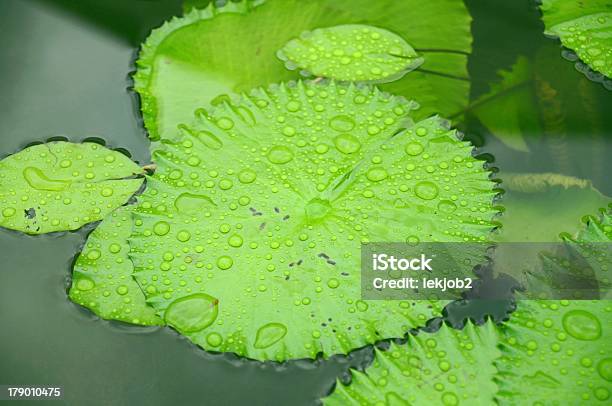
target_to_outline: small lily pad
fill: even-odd
[[[299,38],[289,41],[278,53],[279,58],[285,61],[288,69],[300,68],[310,75],[348,81],[389,82],[398,79],[404,74],[422,64],[424,60],[416,52],[402,37],[382,28],[355,24],[349,24],[324,28],[320,28],[302,33]]]
[[[40,234],[57,231],[75,230],[88,223],[102,219],[109,213],[126,202],[139,188],[143,182],[143,178],[125,179],[144,172],[139,166],[122,153],[110,150],[96,143],[74,143],[59,141],[31,146],[0,161],[0,226],[32,234]]]
[[[83,250],[79,255],[73,269],[72,282],[69,294],[70,299],[74,302],[88,308],[102,318],[116,320],[139,325],[162,325],[163,321],[156,315],[154,309],[146,304],[144,295],[139,286],[133,278],[133,265],[128,255],[130,249],[127,240],[132,230],[132,222],[131,213],[134,206],[125,206],[118,209],[107,216],[89,236]]]

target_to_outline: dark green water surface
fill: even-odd
[[[136,328],[100,320],[67,299],[71,265],[93,225],[77,232],[32,237],[0,228],[0,384],[62,386],[66,395],[61,403],[73,405],[182,405],[210,404],[241,405],[311,405],[330,391],[337,377],[345,377],[349,367],[364,367],[371,359],[371,348],[326,361],[296,361],[283,364],[254,362],[229,355],[205,353],[168,328],[156,329]],[[30,143],[60,135],[76,142],[88,137],[102,138],[111,148],[124,148],[140,163],[149,162],[148,143],[139,118],[137,100],[127,87],[138,45],[152,29],[180,11],[180,1],[132,0],[0,0],[0,158],[15,152]],[[535,135],[530,142],[532,153],[519,153],[504,146],[472,119],[463,127],[466,136],[494,157],[493,164],[502,172],[555,172],[591,180],[600,191],[612,195],[610,152],[612,93],[575,70],[572,63],[563,59],[558,42],[545,38],[536,4],[528,0],[468,0],[473,19],[474,51],[469,63],[474,98],[487,90],[498,69],[509,68],[520,53],[539,66],[540,73],[555,86],[565,119],[562,138],[554,142]],[[482,301],[464,305],[450,305],[448,318],[457,325],[468,316],[479,320],[487,313],[501,320],[511,308],[507,302]],[[577,85],[583,93],[580,100],[576,95]]]

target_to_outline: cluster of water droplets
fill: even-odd
[[[612,30],[612,12],[606,13],[598,13],[581,17],[565,23],[560,24],[552,28],[551,32],[560,37],[562,44],[576,53],[564,52],[564,57],[571,60],[575,60],[575,54],[583,61],[577,63],[576,67],[582,72],[586,74],[589,79],[603,83],[608,88],[612,87],[612,83],[606,77],[612,77],[612,49],[606,41],[609,37]]]
[[[76,229],[84,224],[98,220],[129,199],[142,183],[142,179],[120,180],[141,172],[140,168],[127,157],[121,154],[94,143],[73,144],[61,141],[32,146],[6,158],[0,162],[0,181],[4,186],[0,192],[0,224],[5,227],[36,234],[54,231]]]
[[[441,307],[407,302],[367,304],[359,299],[359,243],[389,236],[380,234],[381,212],[394,211],[388,227],[402,240],[420,234],[419,226],[428,228],[419,238],[452,236],[480,240],[490,229],[492,185],[481,165],[470,156],[470,149],[436,119],[404,132],[412,104],[369,88],[328,84],[299,84],[255,91],[237,103],[222,103],[212,112],[197,110],[197,124],[181,127],[182,138],[155,152],[154,157],[158,168],[136,210],[135,231],[131,241],[136,277],[150,302],[165,314],[165,321],[204,347],[260,358],[282,359],[344,352],[422,324]],[[466,176],[466,185],[460,187],[457,176]],[[417,139],[423,144],[422,151],[414,148]],[[403,198],[407,204],[395,206],[396,199]],[[419,225],[421,213],[425,213],[424,226]],[[389,322],[375,327],[382,318]],[[439,217],[443,227],[434,226]]]
[[[559,393],[564,393],[563,402],[573,403],[594,402],[609,402],[612,377],[612,360],[609,356],[609,322],[612,316],[612,306],[609,301],[520,301],[517,310],[509,321],[509,332],[504,339],[502,354],[497,366],[503,377],[501,384],[502,393],[519,393],[526,400],[543,404],[552,399],[559,398]]]
[[[353,382],[349,385],[336,390],[325,400],[328,405],[359,404],[425,404],[432,403],[453,406],[465,403],[478,404],[492,403],[496,387],[492,381],[495,371],[491,361],[497,352],[495,348],[497,341],[491,325],[477,327],[470,323],[461,331],[444,325],[435,334],[421,333],[415,336],[410,336],[407,343],[400,345],[392,344],[388,350],[375,352],[374,362],[366,369],[365,373],[353,371]]]
[[[102,223],[90,234],[84,247],[73,267],[72,280],[69,296],[71,300],[90,309],[96,314],[106,319],[118,320],[134,324],[149,325],[158,325],[163,323],[155,314],[154,309],[146,305],[143,293],[133,278],[133,265],[128,256],[129,248],[127,241],[132,229],[131,206],[127,206],[118,209],[106,217]]]

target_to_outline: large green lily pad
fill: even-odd
[[[225,103],[208,112],[199,109],[195,124],[183,126],[183,137],[176,142],[166,141],[153,154],[158,167],[135,212],[136,226],[130,241],[136,277],[149,301],[167,323],[207,350],[234,352],[251,358],[281,360],[344,353],[383,338],[400,336],[439,313],[444,303],[420,301],[360,301],[360,242],[371,241],[486,241],[492,227],[494,186],[481,162],[472,157],[470,144],[460,140],[444,121],[436,117],[413,124],[408,115],[414,104],[372,88],[320,83],[300,83],[255,90],[238,101]]]

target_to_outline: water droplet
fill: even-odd
[[[291,150],[284,146],[273,146],[270,150],[267,156],[268,160],[272,163],[277,164],[284,164],[291,161],[294,156]]]
[[[301,107],[301,103],[298,101],[291,101],[287,103],[286,107],[288,111],[293,112],[297,112]]]
[[[325,144],[320,144],[316,146],[315,151],[320,154],[322,154],[326,153],[329,149],[329,147]]]
[[[324,200],[319,198],[314,198],[308,202],[305,207],[305,212],[307,219],[311,222],[315,222],[319,221],[325,217],[331,210],[331,206],[328,200]]]
[[[379,168],[375,167],[376,168],[371,168],[367,173],[366,175],[367,179],[373,182],[378,182],[383,180],[387,178],[389,176],[388,175],[387,171],[383,168]]]
[[[330,127],[335,130],[341,132],[346,132],[350,131],[355,127],[355,123],[351,117],[344,115],[340,115],[332,118],[329,123]]]
[[[174,205],[179,212],[186,213],[197,213],[201,212],[204,208],[209,207],[215,206],[214,202],[207,196],[194,194],[190,193],[183,193],[175,200]],[[163,235],[167,233],[167,230],[166,233],[157,235]],[[157,231],[153,231],[157,234]]]
[[[583,310],[571,310],[564,315],[562,321],[563,327],[568,334],[577,339],[590,341],[598,339],[601,335],[601,324],[595,315]]]
[[[95,286],[94,282],[91,279],[87,278],[79,278],[76,284],[76,288],[79,290],[83,291],[87,291],[93,289]]]
[[[226,117],[222,117],[216,123],[218,127],[224,130],[228,130],[234,127],[234,123],[231,119]]]
[[[610,396],[609,390],[603,387],[599,387],[594,390],[595,397],[599,400],[602,401],[607,400]]]
[[[226,270],[232,267],[233,265],[233,261],[231,257],[227,256],[222,256],[218,258],[216,263],[218,268],[222,270]]]
[[[296,134],[296,130],[294,127],[290,126],[285,126],[282,131],[283,135],[287,136],[288,137],[292,137]]]
[[[108,197],[112,196],[114,192],[112,188],[103,188],[101,191],[101,195],[104,197]]]
[[[356,303],[356,307],[358,311],[365,312],[369,307],[369,306],[365,301],[359,300]]]
[[[165,235],[169,232],[170,228],[170,224],[164,221],[158,221],[154,226],[153,230],[155,234],[161,236]]]
[[[209,333],[206,339],[208,344],[212,346],[213,347],[217,347],[222,344],[223,339],[221,335],[217,333]]]
[[[61,191],[66,189],[70,186],[71,182],[63,180],[54,180],[49,178],[45,175],[43,171],[38,168],[32,167],[28,167],[23,170],[23,177],[31,187],[38,190],[51,191]]]
[[[451,392],[447,392],[442,395],[442,403],[447,406],[454,406],[459,404],[459,400],[456,394]]]
[[[193,167],[198,166],[201,162],[201,160],[199,158],[195,156],[192,156],[187,159],[187,164]]]
[[[218,314],[218,300],[212,296],[202,293],[198,293],[180,298],[171,303],[164,314],[164,318],[167,324],[184,333],[189,333],[203,330],[214,322]]]
[[[268,323],[258,329],[255,342],[254,347],[258,349],[264,349],[269,347],[281,340],[287,333],[287,328],[285,325],[278,323]]]
[[[115,254],[121,251],[121,247],[120,245],[116,243],[111,243],[109,247],[109,251],[114,254]]]
[[[117,287],[116,292],[120,295],[125,295],[127,294],[129,290],[127,286],[123,285],[121,285]]]
[[[223,147],[223,143],[217,136],[212,133],[208,131],[201,131],[196,134],[196,139],[209,148],[214,150],[218,150]]]
[[[361,144],[359,140],[355,137],[349,134],[341,134],[334,138],[334,143],[337,149],[342,153],[347,154],[351,154],[356,152],[360,150]]]
[[[245,169],[240,172],[238,176],[240,182],[246,184],[252,183],[257,177],[257,176],[256,172],[250,169]]]
[[[423,181],[416,184],[415,189],[415,194],[420,198],[426,200],[431,200],[437,197],[439,192],[438,187],[434,183],[427,181]]]
[[[605,358],[600,361],[597,366],[597,370],[599,375],[604,379],[608,381],[612,381],[612,358]]]
[[[3,217],[8,218],[8,217],[12,217],[16,212],[17,211],[13,208],[4,208],[2,212]]]
[[[228,239],[228,244],[233,247],[237,248],[241,246],[242,246],[243,242],[242,236],[235,234]]]
[[[87,258],[90,260],[96,260],[100,258],[101,257],[101,253],[100,250],[96,249],[91,249],[87,254]]]
[[[182,242],[186,242],[191,238],[191,234],[186,230],[181,230],[177,235],[177,239]]]
[[[340,282],[335,278],[330,278],[327,283],[328,287],[332,289],[336,289],[340,284]]]
[[[425,127],[418,127],[416,130],[416,134],[419,136],[423,136],[427,135],[428,131]]]
[[[416,142],[411,142],[406,145],[405,147],[405,151],[408,155],[415,156],[416,156],[422,153],[424,149],[422,145],[418,142],[414,141]]]
[[[233,184],[233,182],[229,179],[222,179],[219,183],[219,188],[223,190],[228,190],[232,188]]]
[[[438,205],[438,209],[442,212],[446,213],[450,213],[454,212],[457,208],[456,204],[449,200],[441,200]]]

